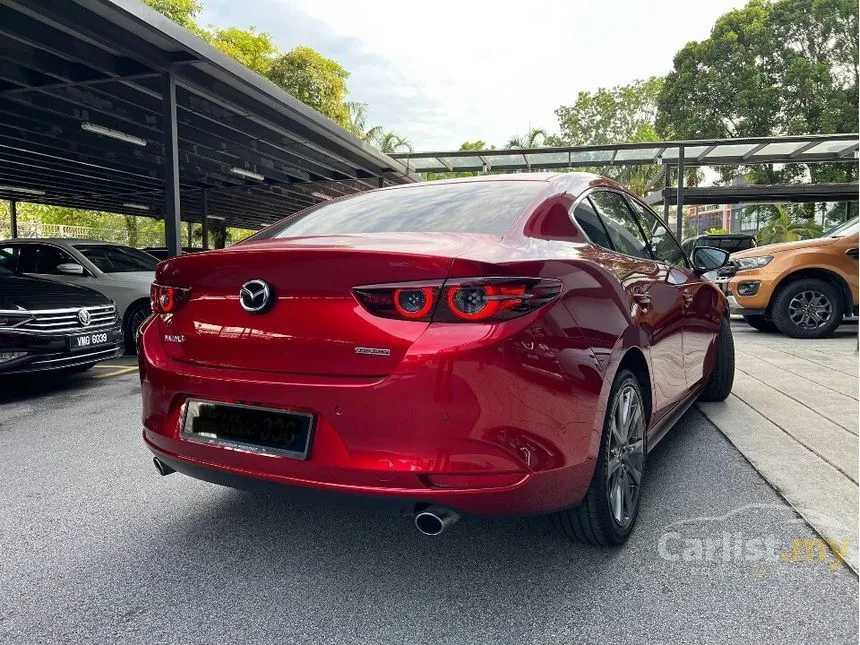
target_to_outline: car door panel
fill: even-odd
[[[616,251],[612,268],[627,293],[631,319],[646,335],[653,372],[661,377],[655,380],[653,408],[655,419],[661,417],[686,394],[683,342],[683,306],[681,288],[672,282],[670,268],[652,258],[645,237],[626,201],[620,193],[597,191],[589,197],[592,207],[598,212],[613,246],[624,253]]]

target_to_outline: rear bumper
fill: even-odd
[[[458,350],[454,361],[439,349],[439,338],[432,339],[433,354],[424,354],[416,347],[390,376],[369,378],[315,377],[218,369],[170,360],[161,346],[156,325],[146,325],[141,333],[139,357],[142,384],[144,439],[148,449],[174,469],[194,477],[239,488],[337,496],[407,512],[418,503],[436,503],[469,515],[512,516],[547,513],[580,503],[592,478],[599,437],[593,426],[601,382],[583,383],[581,375],[588,371],[574,359],[546,361],[540,369],[527,369],[528,359],[515,349],[516,337],[483,344],[471,351]],[[318,420],[308,460],[301,460],[243,451],[186,440],[179,434],[183,408],[189,397],[312,413]],[[580,375],[576,385],[568,373]]]

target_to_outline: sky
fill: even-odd
[[[689,41],[707,38],[715,20],[726,11],[746,4],[745,0],[561,0],[480,2],[472,0],[422,2],[365,0],[204,0],[204,11],[197,21],[218,26],[256,27],[269,33],[282,50],[305,44],[341,64],[351,75],[348,81],[349,100],[368,103],[368,126],[380,125],[408,139],[416,151],[457,149],[465,141],[483,140],[489,145],[503,146],[511,136],[525,133],[530,126],[558,132],[555,108],[575,103],[577,94],[670,72],[674,54]]]

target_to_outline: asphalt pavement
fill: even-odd
[[[710,422],[694,409],[649,457],[641,517],[627,545],[605,550],[565,542],[546,518],[460,522],[439,538],[422,537],[406,520],[381,514],[299,505],[207,484],[177,474],[159,478],[140,439],[140,397],[137,373],[94,371],[51,384],[46,380],[0,384],[0,542],[0,643],[35,645],[41,643],[203,643],[543,643],[858,643],[858,579],[827,550],[816,550],[816,537]]]

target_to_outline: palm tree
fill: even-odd
[[[380,131],[372,140],[372,143],[382,152],[387,154],[404,151],[412,152],[413,148],[410,142],[404,137],[402,137],[391,131],[384,132]]]
[[[773,205],[773,210],[777,213],[776,217],[765,226],[759,230],[756,237],[759,244],[765,244],[796,241],[802,239],[810,239],[818,237],[823,233],[821,227],[813,221],[805,219],[794,220],[785,206]]]
[[[516,135],[510,138],[505,147],[509,149],[523,149],[534,148],[542,146],[547,136],[546,130],[542,128],[530,128],[525,136]]]
[[[347,102],[346,105],[349,116],[349,122],[346,129],[356,136],[368,143],[372,142],[384,132],[382,126],[377,126],[367,129],[367,112],[368,104],[357,102]]]

